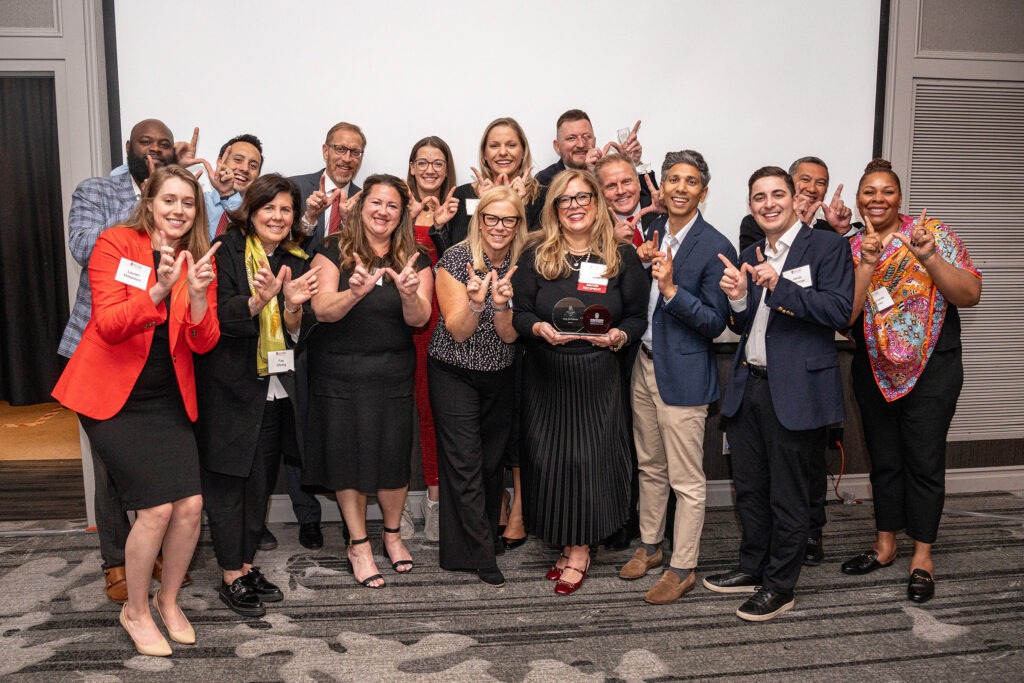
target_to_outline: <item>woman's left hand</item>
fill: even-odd
[[[924,209],[911,232],[911,239],[907,247],[920,263],[924,264],[936,251],[936,246],[933,233],[925,227],[927,223],[927,209]]]
[[[274,276],[268,264],[264,262],[260,264],[258,269],[253,278],[253,286],[257,300],[257,304],[261,307],[267,304],[270,300],[274,299],[281,290],[283,284],[285,267],[282,267],[277,277]],[[290,277],[290,269],[288,269],[288,274]]]
[[[190,251],[184,251],[185,261],[187,265],[189,296],[202,296],[215,278],[215,272],[212,261],[214,255],[222,244],[218,242],[211,246],[210,250],[199,260],[195,261]]]
[[[320,266],[313,267],[300,277],[296,279],[291,279],[291,272],[289,266],[282,266],[282,271],[288,270],[283,279],[282,287],[286,303],[294,307],[305,303],[318,292],[318,274],[320,270]]]
[[[399,292],[403,296],[408,297],[417,295],[420,280],[416,271],[413,266],[418,257],[418,251],[408,259],[407,263],[400,273],[396,273],[392,268],[386,268],[385,271],[395,284]]]
[[[626,334],[617,328],[612,328],[606,334],[595,336],[583,337],[585,340],[590,341],[592,345],[604,348],[614,347],[625,342],[626,338]]]
[[[491,289],[492,304],[496,306],[503,307],[514,297],[514,291],[511,284],[511,279],[518,266],[512,266],[508,271],[504,278],[498,279],[497,272],[492,270],[494,274],[492,278],[493,283]]]
[[[434,215],[434,225],[441,226],[447,224],[454,216],[458,210],[459,200],[453,196],[456,188],[453,187],[450,191],[441,205],[435,208]]]

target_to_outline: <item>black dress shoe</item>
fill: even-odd
[[[761,588],[758,592],[747,600],[737,610],[736,615],[744,620],[758,622],[767,621],[792,608],[796,602],[793,593],[783,593]]]
[[[263,551],[268,551],[276,549],[278,546],[278,542],[275,536],[271,533],[267,527],[264,527],[261,537],[257,545],[258,550]]]
[[[736,570],[729,572],[705,577],[702,583],[709,590],[722,593],[752,593],[761,589],[761,578],[750,575],[740,570]]]
[[[624,550],[629,548],[633,540],[639,537],[639,527],[630,520],[625,525],[605,539],[602,543],[605,547],[611,550]]]
[[[928,572],[922,569],[915,569],[911,572],[907,588],[907,593],[908,599],[915,602],[922,603],[926,602],[934,596],[934,580]]]
[[[817,566],[824,560],[824,551],[822,542],[820,538],[808,537],[806,545],[803,564],[806,566]]]
[[[278,586],[268,581],[262,573],[259,567],[252,566],[247,575],[243,578],[251,589],[257,594],[261,601],[269,603],[275,602],[279,602],[283,600],[283,593]]]
[[[481,568],[477,569],[477,574],[481,581],[495,588],[501,587],[505,585],[505,579],[499,568],[495,567],[490,567],[488,568]]]
[[[878,569],[887,567],[891,565],[895,558],[886,563],[882,563],[878,562],[878,552],[871,550],[860,554],[848,560],[841,565],[841,570],[844,574],[853,575],[861,575],[870,573]]]
[[[323,537],[319,522],[311,522],[309,523],[301,523],[299,531],[299,541],[302,546],[308,549],[319,549],[323,547]]]
[[[236,579],[229,585],[223,582],[218,592],[221,600],[233,611],[240,615],[250,617],[260,617],[266,614],[266,610],[259,596],[249,585],[246,581],[247,577],[243,576]]]

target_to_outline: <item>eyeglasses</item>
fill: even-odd
[[[426,170],[428,166],[432,166],[435,171],[442,171],[446,166],[446,160],[438,160],[430,161],[426,159],[418,159],[413,162],[415,166],[418,170],[422,171]]]
[[[492,214],[484,213],[480,213],[484,224],[488,227],[496,227],[500,222],[503,227],[508,229],[512,229],[516,228],[520,221],[520,216],[510,216],[500,217]]]
[[[555,203],[558,209],[566,209],[571,207],[574,201],[580,207],[585,207],[589,205],[594,197],[594,193],[586,192],[581,192],[574,195],[563,195],[556,198]]]
[[[349,155],[354,159],[361,159],[364,153],[364,150],[355,148],[350,148],[343,145],[327,144],[327,147],[334,151],[334,153],[341,157]]]

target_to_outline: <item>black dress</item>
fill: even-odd
[[[145,509],[199,494],[200,486],[198,453],[192,425],[183,402],[170,353],[169,327],[167,319],[154,327],[154,335],[147,360],[123,408],[110,419],[96,420],[80,414],[79,418],[89,438],[92,449],[108,469],[123,507],[127,510]],[[160,252],[154,252],[154,269],[159,266]],[[169,296],[165,303],[167,310],[171,310]]]
[[[354,489],[372,495],[379,489],[396,489],[408,485],[414,429],[414,389],[415,351],[412,328],[405,323],[400,295],[394,284],[385,277],[383,283],[372,290],[341,319],[332,323],[319,323],[310,335],[308,350],[310,388],[302,484],[323,486],[331,490]],[[338,238],[329,238],[316,250],[334,263],[340,262]],[[421,253],[415,267],[419,271],[430,267],[429,257]],[[338,291],[348,290],[349,273],[341,271]]]
[[[578,291],[578,271],[560,280],[547,281],[534,270],[534,250],[523,253],[514,276],[514,325],[526,347],[524,358],[520,433],[525,521],[528,529],[550,543],[561,545],[586,545],[606,537],[626,523],[629,508],[631,468],[630,443],[619,362],[614,353],[583,340],[556,347],[533,335],[532,325],[539,321],[551,323],[553,306],[565,296],[580,299],[585,305],[600,304],[609,309],[613,326],[625,332],[631,341],[639,339],[646,328],[650,281],[632,246],[619,247],[620,263],[619,275],[609,280],[606,293]]]

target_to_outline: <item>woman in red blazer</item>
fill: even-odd
[[[192,427],[197,412],[192,353],[204,353],[214,347],[219,339],[213,254],[207,233],[203,196],[195,177],[178,165],[159,169],[150,176],[129,225],[109,228],[98,237],[88,267],[93,296],[92,315],[78,347],[53,392],[54,398],[78,413],[94,453],[108,467],[125,509],[136,509],[137,517],[125,544],[128,597],[119,619],[141,654],[165,656],[172,654],[149,609],[149,586],[155,558],[163,548],[163,581],[152,601],[172,640],[182,643],[195,643],[195,632],[177,605],[177,595],[198,539],[202,503],[197,450]]]

